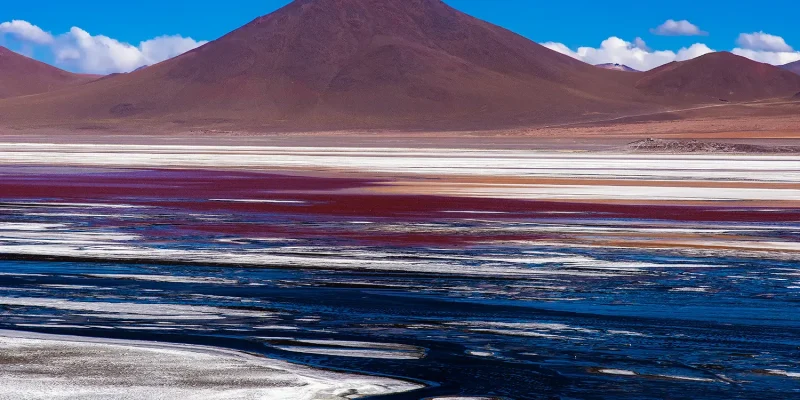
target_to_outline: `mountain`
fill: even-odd
[[[791,96],[800,90],[800,76],[774,66],[758,62],[726,52],[719,52],[704,55],[688,61],[674,62],[644,73],[636,85],[641,91],[653,95],[704,100],[743,101]]]
[[[353,129],[368,128],[471,129],[596,119],[649,110],[653,100],[639,94],[634,86],[635,75],[596,68],[553,51],[509,31],[459,12],[439,0],[296,0],[272,14],[263,16],[215,41],[173,59],[130,73],[110,77],[72,90],[15,101],[0,102],[0,118],[28,125],[51,123],[98,121],[105,123],[159,123],[182,127],[203,126],[227,126],[246,129]]]
[[[796,62],[791,63],[781,66],[782,69],[790,71],[797,74],[800,74],[800,61],[796,61]]]
[[[5,98],[53,91],[69,86],[87,82],[98,78],[97,76],[74,74],[62,70],[19,54],[4,47],[0,46],[0,98]]]
[[[630,67],[626,65],[614,63],[607,63],[605,64],[598,64],[594,66],[605,69],[622,71],[631,72],[641,72],[637,70]]]

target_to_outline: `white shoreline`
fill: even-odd
[[[12,361],[0,363],[0,379],[4,382],[0,400],[66,399],[187,399],[244,400],[258,399],[281,400],[352,399],[365,396],[394,393],[418,389],[421,385],[388,378],[355,375],[316,369],[230,350],[201,346],[108,339],[100,339],[0,330],[0,358],[7,357]]]

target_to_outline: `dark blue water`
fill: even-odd
[[[413,399],[444,395],[492,396],[519,399],[756,399],[786,399],[800,396],[800,380],[780,374],[800,371],[800,291],[792,287],[799,265],[785,261],[749,259],[671,259],[663,255],[651,255],[660,262],[714,264],[725,268],[683,267],[621,277],[549,276],[535,282],[527,278],[462,277],[444,274],[249,268],[231,266],[6,260],[0,263],[0,328],[67,334],[211,345],[245,350],[313,366],[392,376],[429,383],[428,389],[386,398]],[[374,344],[393,344],[377,358],[367,353],[329,355],[335,351],[375,350]],[[608,260],[640,259],[646,255],[612,251],[597,255]],[[364,342],[358,346],[307,340]],[[185,282],[159,282],[166,273]]]

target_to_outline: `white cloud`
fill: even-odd
[[[148,64],[154,64],[187,52],[207,43],[207,41],[196,41],[191,38],[185,38],[178,35],[168,36],[164,35],[156,38],[141,42],[139,48]]]
[[[138,47],[101,35],[93,36],[81,28],[73,27],[69,32],[56,38],[53,48],[57,64],[84,72],[105,74],[115,72],[128,72],[147,63]]]
[[[739,48],[734,48],[732,53],[760,62],[779,66],[800,60],[800,52],[779,52],[761,51]]]
[[[4,35],[9,34],[22,41],[43,45],[51,43],[53,41],[53,37],[50,33],[46,32],[37,26],[22,20],[11,20],[13,21],[0,23],[0,34]]]
[[[53,48],[57,63],[84,72],[105,74],[116,72],[129,72],[143,66],[157,63],[184,53],[208,42],[177,36],[163,36],[141,42],[138,46],[131,45],[103,35],[93,35],[75,26],[69,32],[56,38]]]
[[[671,19],[666,21],[661,25],[651,30],[651,32],[657,35],[668,36],[700,36],[707,35],[707,32],[702,31],[699,27],[686,20],[675,21]]]
[[[711,49],[706,45],[701,43],[697,43],[687,48],[682,48],[677,52],[675,61],[683,61],[688,60],[699,57],[703,55],[715,52],[715,50]]]
[[[30,44],[47,46],[54,54],[57,65],[74,70],[87,73],[105,74],[117,72],[130,72],[142,66],[154,64],[181,54],[207,43],[206,41],[199,41],[177,35],[173,36],[163,36],[141,42],[137,46],[119,41],[104,35],[93,35],[79,27],[72,27],[69,32],[54,37],[35,26],[25,21],[14,21],[0,24],[0,32],[7,32],[1,29],[8,26],[8,33],[12,33],[20,40]],[[11,32],[11,26],[16,28]]]
[[[765,33],[763,32],[746,33],[742,33],[737,40],[737,44],[740,48],[757,51],[778,52],[791,52],[793,51],[792,47],[788,45],[782,37]]]
[[[617,37],[611,37],[601,43],[600,48],[581,47],[574,51],[563,44],[552,42],[542,44],[546,47],[593,65],[611,63],[623,64],[635,69],[644,71],[649,70],[673,61],[682,61],[697,57],[715,51],[703,44],[695,44],[687,48],[683,48],[676,52],[668,50],[655,51],[648,48],[646,44],[640,37],[632,42],[628,42]]]
[[[738,47],[732,50],[733,53],[757,61],[774,65],[783,65],[800,60],[800,52],[795,50],[781,37],[765,33],[763,32],[746,33],[742,33],[737,40]]]

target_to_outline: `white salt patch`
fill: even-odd
[[[665,378],[669,379],[678,380],[688,381],[699,382],[716,382],[714,381],[716,380],[707,378],[689,377],[684,376],[668,375],[654,375],[657,377]]]
[[[210,277],[194,277],[170,275],[146,275],[124,274],[90,274],[86,276],[98,278],[123,279],[171,283],[207,284],[236,284],[239,282],[237,281],[229,279]]]
[[[631,336],[641,337],[645,337],[646,335],[640,333],[622,330],[608,330],[607,332],[610,334],[616,335]]]
[[[795,200],[800,199],[800,190],[794,189],[729,188],[701,187],[685,187],[647,186],[645,181],[640,186],[564,185],[524,185],[486,184],[474,185],[442,182],[437,184],[435,193],[444,195],[489,198],[522,199],[603,200],[638,200],[689,201],[762,201]]]
[[[47,231],[53,229],[58,229],[67,227],[69,225],[63,224],[33,223],[22,223],[0,222],[0,230],[25,231]]]
[[[490,357],[494,356],[494,353],[490,352],[480,351],[467,351],[467,355],[468,354],[479,357]]]
[[[709,288],[705,287],[683,287],[681,288],[673,288],[668,291],[673,292],[692,292],[703,293],[708,292]]]
[[[236,310],[205,306],[195,306],[172,304],[121,303],[103,302],[82,302],[63,299],[0,297],[0,305],[36,307],[85,312],[90,312],[82,315],[90,317],[109,318],[127,320],[217,320],[230,316],[264,318],[274,317],[273,313],[244,310]]]
[[[286,351],[307,354],[311,354],[358,358],[390,359],[399,360],[413,360],[422,358],[421,355],[415,355],[410,353],[398,351],[385,351],[370,349],[348,349],[324,347],[290,346],[284,346],[276,345],[275,348]]]
[[[447,211],[442,211],[442,213],[449,213],[470,214],[486,214],[490,215],[495,214],[507,214],[507,212],[489,211],[471,211],[463,210],[465,211],[453,210],[449,210]]]
[[[14,325],[21,328],[50,328],[57,329],[55,328],[62,329],[88,329],[88,326],[83,326],[63,324],[25,324],[19,323]]]
[[[288,340],[298,345],[289,345],[277,344],[271,346],[282,350],[301,353],[340,356],[344,357],[367,358],[392,359],[419,359],[425,357],[425,350],[418,347],[392,343],[383,343],[352,341],[332,340],[290,339]],[[311,346],[300,346],[305,345]]]
[[[302,204],[306,203],[305,201],[295,200],[284,200],[262,199],[211,199],[208,201],[219,202],[246,203],[258,203],[281,204]]]
[[[284,330],[291,331],[300,330],[298,329],[300,328],[291,326],[273,325],[262,325],[260,326],[254,326],[253,329],[264,330]]]
[[[5,272],[0,272],[0,276],[24,277],[44,277],[48,275],[40,274],[23,273]]]
[[[281,400],[308,400],[321,399],[342,400],[350,398],[381,395],[419,389],[419,385],[392,379],[324,371],[228,350],[207,347],[113,340],[106,340],[0,331],[0,353],[26,361],[13,364],[0,364],[0,378],[3,382],[2,398],[20,400],[68,398],[121,400],[138,399],[205,399],[228,400],[262,399]]]
[[[599,369],[597,372],[604,374],[612,375],[627,376],[637,376],[638,374],[632,371],[627,370],[615,369]]]
[[[87,285],[78,285],[56,284],[44,284],[38,286],[45,288],[57,289],[72,290],[88,290],[101,289],[97,286]],[[109,288],[102,288],[102,289],[109,290]]]
[[[470,332],[491,334],[509,336],[513,336],[537,338],[547,339],[566,340],[575,340],[579,341],[583,339],[569,337],[560,335],[550,334],[531,331],[507,329],[469,329]]]
[[[762,200],[782,198],[796,200],[800,191],[788,189],[688,188],[680,186],[680,181],[716,181],[753,182],[783,182],[796,183],[800,181],[800,161],[791,156],[737,155],[649,155],[645,157],[628,154],[588,154],[514,150],[427,149],[320,147],[316,148],[261,146],[98,145],[80,144],[71,145],[0,143],[0,162],[6,165],[25,164],[168,167],[173,166],[218,168],[233,167],[256,168],[328,169],[348,171],[424,175],[563,177],[606,179],[675,180],[675,188],[649,187],[644,183],[639,187],[586,186],[551,188],[528,185],[497,185],[484,195],[516,197],[585,197],[614,198],[619,197],[673,199],[687,198],[732,199],[751,198]],[[445,191],[437,181],[434,191]],[[463,190],[475,192],[471,187]]]
[[[447,274],[466,276],[517,277],[548,276],[593,277],[617,277],[638,274],[639,262],[629,265],[601,262],[593,269],[586,265],[587,270],[554,268],[531,268],[523,263],[486,263],[467,265],[442,259],[411,261],[388,259],[399,253],[382,253],[363,249],[308,247],[295,247],[269,248],[235,251],[214,250],[210,249],[198,250],[172,249],[142,247],[117,243],[112,244],[39,243],[35,244],[7,244],[0,246],[0,254],[8,254],[111,259],[124,259],[208,263],[216,263],[226,265],[272,265],[291,268],[323,267],[329,269],[346,269]],[[600,271],[603,266],[607,267],[608,271]],[[46,241],[41,237],[36,241]]]
[[[772,375],[784,376],[786,377],[795,378],[799,378],[800,380],[800,372],[790,372],[782,370],[768,369],[770,370],[766,370],[766,372]]]
[[[304,317],[300,318],[296,318],[295,321],[300,322],[306,322],[310,323],[319,322],[321,321],[321,318],[317,317]]]
[[[520,330],[551,331],[558,331],[577,332],[593,334],[599,331],[577,327],[573,327],[568,325],[556,323],[516,323],[500,322],[478,321],[470,321],[468,322],[455,322],[447,323],[447,325],[462,326],[466,326],[474,328],[482,328],[486,327],[497,328],[504,328]]]

